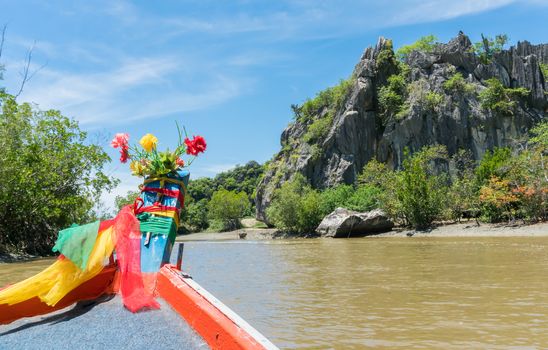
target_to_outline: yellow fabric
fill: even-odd
[[[82,270],[68,259],[58,260],[43,271],[36,275],[0,291],[0,304],[5,304],[12,305],[32,298],[37,296],[45,303],[50,306],[54,306],[66,295],[81,284],[98,275],[103,269],[114,249],[113,234],[113,226],[99,232],[93,249],[90,255],[86,268]]]
[[[178,216],[176,211],[172,210],[165,210],[163,211],[158,211],[150,212],[151,214],[160,216],[172,218],[175,222],[176,226],[179,227],[179,216]]]

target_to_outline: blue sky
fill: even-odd
[[[92,138],[101,142],[114,159],[106,171],[124,180],[119,188],[103,198],[109,207],[115,195],[134,188],[140,180],[130,176],[126,165],[119,164],[117,153],[107,145],[115,132],[128,132],[135,143],[147,131],[160,138],[160,148],[171,146],[176,142],[175,119],[186,126],[190,133],[203,135],[208,142],[208,151],[192,165],[193,177],[210,176],[251,160],[266,161],[278,150],[280,133],[292,118],[290,106],[349,76],[365,48],[375,44],[380,35],[393,39],[396,47],[410,43],[427,34],[434,34],[442,41],[447,41],[461,30],[477,41],[481,33],[492,36],[502,32],[508,34],[512,43],[523,39],[535,43],[548,42],[548,1],[476,0],[447,1],[411,0],[379,1],[304,0],[290,1],[215,1],[203,0],[181,1],[1,1],[0,22],[8,25],[2,61],[6,67],[4,83],[12,94],[17,91],[26,52],[36,41],[33,57],[33,69],[45,65],[29,82],[19,100],[35,102],[43,109],[54,108],[79,121],[81,128],[90,132]]]

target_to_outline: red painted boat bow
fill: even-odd
[[[213,349],[240,349],[251,350],[278,349],[277,347],[225,305],[190,278],[184,277],[181,272],[174,265],[163,265],[158,276],[157,289],[158,295],[167,301],[209,345]]]

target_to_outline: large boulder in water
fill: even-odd
[[[316,232],[325,237],[344,238],[355,236],[364,236],[376,234],[383,232],[389,231],[393,228],[394,224],[388,217],[385,212],[380,209],[376,209],[368,212],[361,213],[342,208],[338,208],[324,218],[316,230]]]

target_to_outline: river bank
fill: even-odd
[[[428,230],[422,231],[411,230],[403,228],[396,228],[391,231],[366,237],[524,237],[529,236],[533,237],[544,236],[548,236],[548,222],[544,222],[526,225],[517,225],[513,226],[509,225],[480,223],[479,226],[473,221],[462,223],[455,223],[440,225]],[[184,235],[178,237],[176,241],[208,241],[231,240],[247,239],[248,240],[264,240],[286,238],[306,238],[302,235],[293,235],[282,233],[275,229],[266,228],[262,229],[252,228],[245,228],[228,232],[203,232]],[[309,235],[305,237],[318,237]]]
[[[429,230],[421,231],[411,230],[397,227],[391,231],[375,235],[366,236],[370,238],[381,237],[529,237],[533,237],[548,236],[548,222],[544,222],[527,225],[520,225],[512,226],[500,224],[490,224],[482,223],[478,226],[473,220],[468,222],[440,225]],[[249,227],[227,232],[201,232],[177,236],[177,242],[208,241],[239,240],[241,239],[252,240],[265,240],[299,238],[317,238],[320,236],[314,235],[298,235],[283,233],[274,228],[256,228]],[[48,257],[42,257],[25,254],[20,254],[0,252],[0,263],[12,263],[30,261]]]

